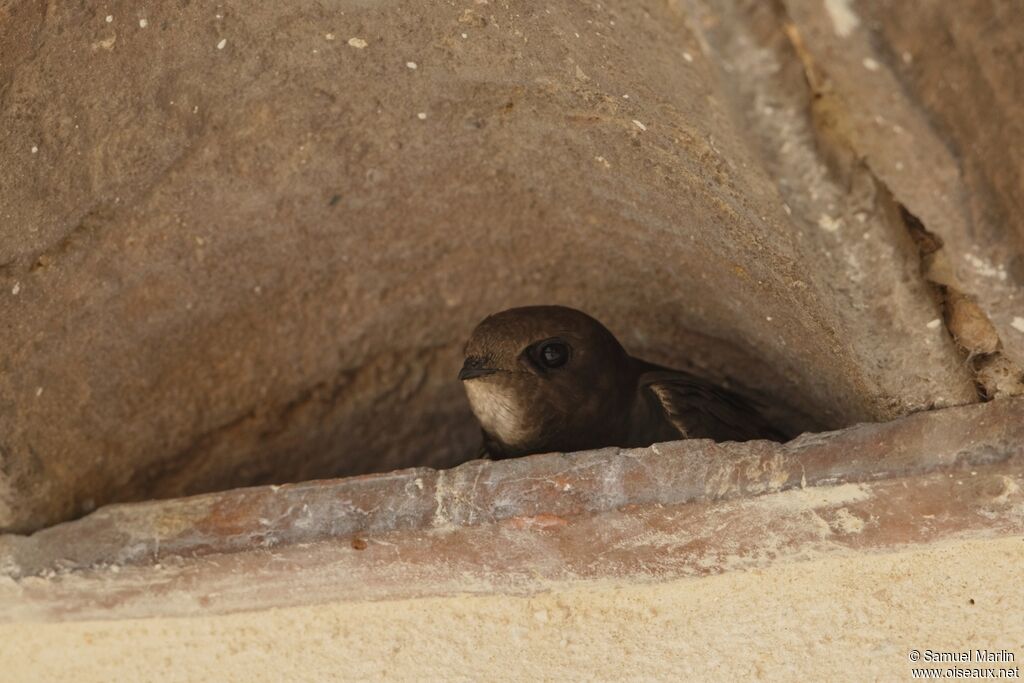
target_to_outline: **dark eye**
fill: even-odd
[[[565,365],[569,358],[569,348],[565,343],[559,342],[547,342],[542,345],[539,350],[539,359],[544,366],[548,368],[557,368]]]

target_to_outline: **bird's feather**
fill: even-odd
[[[640,390],[649,391],[661,405],[666,418],[680,433],[682,438],[709,438],[719,441],[742,441],[756,439],[785,440],[785,436],[773,428],[750,400],[695,375],[682,371],[665,368],[644,362],[645,368],[639,379]]]

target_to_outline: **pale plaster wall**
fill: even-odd
[[[952,540],[883,553],[850,553],[704,577],[643,584],[601,581],[559,585],[539,594],[436,597],[388,601],[344,602],[212,616],[0,625],[0,653],[5,681],[107,681],[460,680],[735,680],[751,677],[764,680],[910,680],[908,651],[986,649],[1014,651],[1017,663],[983,665],[1018,667],[1024,654],[1024,593],[1020,586],[1024,538],[1007,538]]]

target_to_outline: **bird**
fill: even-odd
[[[550,452],[572,452],[613,446],[632,448],[681,439],[708,438],[718,441],[786,440],[786,435],[770,424],[751,400],[689,372],[665,367],[631,356],[604,325],[586,313],[566,306],[544,305],[513,308],[488,316],[474,328],[464,348],[464,363],[458,374],[484,436],[480,456],[498,459]]]

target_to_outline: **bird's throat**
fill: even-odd
[[[535,420],[530,419],[528,406],[522,404],[514,392],[496,382],[481,379],[464,382],[464,386],[472,409],[486,434],[511,450],[528,450],[537,436],[538,426]]]

